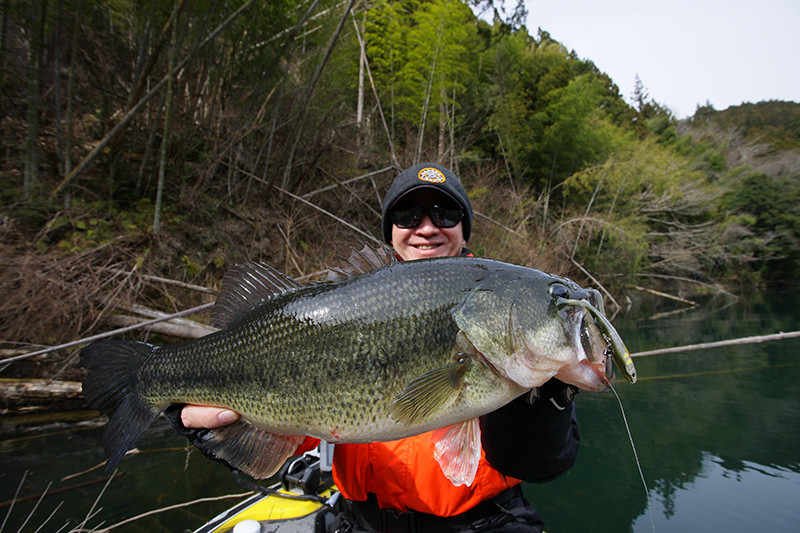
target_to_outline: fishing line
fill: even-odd
[[[655,533],[655,526],[652,511],[652,507],[649,494],[649,490],[642,470],[638,455],[624,410],[621,400],[613,386],[609,384],[610,388],[614,394],[618,402],[623,420],[632,449],[639,474],[644,487],[645,493],[652,530]]]

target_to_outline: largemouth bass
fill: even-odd
[[[478,418],[554,377],[588,391],[605,391],[613,381],[612,357],[628,380],[635,381],[635,367],[621,339],[604,314],[599,292],[583,289],[570,280],[525,267],[479,258],[441,258],[395,263],[338,281],[301,285],[266,265],[252,263],[236,266],[224,279],[213,317],[221,331],[181,344],[160,346],[128,341],[100,341],[83,348],[81,363],[89,371],[82,388],[88,404],[110,416],[104,436],[109,468],[113,468],[163,409],[173,402],[227,407],[243,415],[237,423],[208,432],[203,451],[258,479],[273,475],[308,435],[332,442],[364,442],[393,440],[433,430],[439,464],[454,485],[472,483],[481,451]]]

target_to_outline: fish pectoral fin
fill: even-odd
[[[396,421],[412,424],[426,419],[452,405],[457,398],[463,385],[463,378],[472,361],[465,357],[458,361],[433,370],[413,380],[397,395],[389,406],[389,413]]]
[[[477,417],[457,424],[435,430],[432,435],[434,442],[435,450],[434,455],[444,474],[455,486],[463,485],[470,486],[476,475],[481,454],[481,442],[479,421]]]
[[[206,457],[218,460],[257,479],[267,478],[276,473],[289,457],[293,455],[297,448],[304,440],[306,436],[276,434],[241,419],[235,423],[207,431],[195,444]]]

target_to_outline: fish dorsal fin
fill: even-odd
[[[289,457],[293,455],[300,444],[305,440],[304,436],[276,434],[253,425],[241,419],[235,423],[206,431],[195,445],[208,457],[219,460],[257,479],[265,479],[275,474]]]
[[[480,426],[478,418],[473,418],[463,422],[435,430],[432,434],[435,449],[434,455],[444,475],[456,486],[462,485],[471,486],[477,472],[481,454],[481,445]]]
[[[411,423],[422,421],[446,409],[455,402],[463,386],[463,378],[472,360],[465,357],[457,362],[449,364],[426,373],[410,382],[395,398],[389,406],[389,412],[391,416],[400,422]]]
[[[326,277],[330,280],[339,280],[343,279],[397,262],[396,258],[390,249],[381,244],[376,247],[369,244],[365,244],[360,250],[352,249],[349,257],[343,258],[344,264],[340,267],[330,268]]]
[[[219,296],[212,311],[211,321],[214,326],[221,328],[227,327],[235,320],[258,304],[275,296],[299,288],[301,284],[266,264],[255,262],[248,262],[236,265],[227,272],[223,278]]]

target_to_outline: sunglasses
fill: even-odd
[[[413,205],[411,206],[395,208],[391,213],[391,219],[394,225],[400,228],[407,229],[418,227],[422,220],[423,216],[427,213],[435,226],[441,228],[448,228],[456,226],[462,219],[463,215],[462,210],[458,208],[444,207],[437,205],[427,207],[425,206]]]

